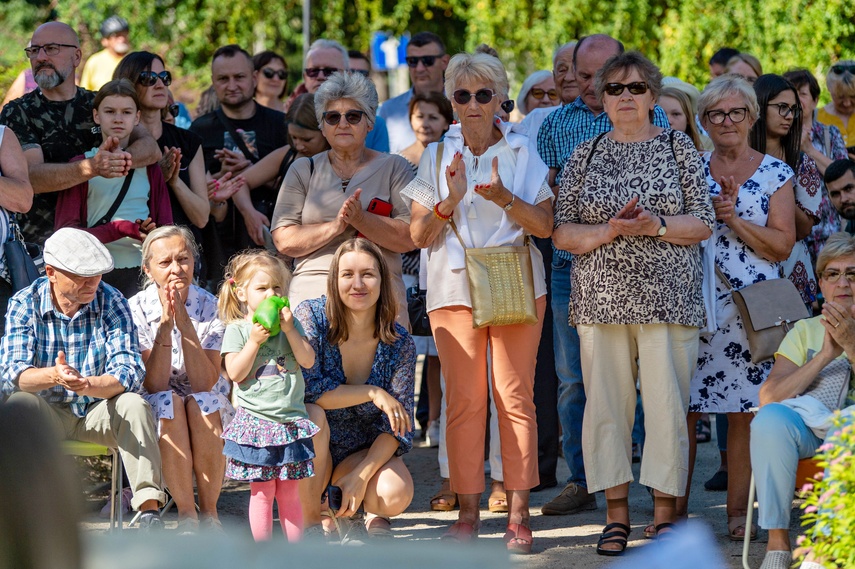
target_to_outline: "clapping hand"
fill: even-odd
[[[174,147],[165,147],[163,155],[159,163],[165,179],[167,183],[172,184],[176,181],[180,170],[181,156],[181,152],[180,148]]]
[[[477,184],[474,188],[475,193],[481,196],[485,199],[497,204],[503,207],[512,201],[513,195],[504,185],[498,173],[498,157],[494,157],[492,161],[492,171],[490,184]]]
[[[454,154],[451,162],[446,169],[446,179],[449,190],[449,196],[455,205],[461,201],[465,195],[468,189],[467,182],[465,165],[463,158],[462,153],[458,152]]]
[[[66,360],[66,356],[64,351],[60,351],[55,361],[55,376],[54,381],[59,385],[70,391],[81,394],[90,386],[89,381],[80,374],[78,370],[69,365]]]
[[[651,212],[638,205],[640,197],[636,196],[631,199],[615,216],[608,221],[609,226],[612,230],[615,236],[619,235],[626,236],[656,236],[661,226],[661,222],[658,216],[653,215]]]
[[[221,162],[221,171],[235,173],[239,173],[251,165],[251,162],[239,151],[233,151],[225,148],[214,151],[214,157]]]
[[[345,200],[339,212],[338,217],[343,223],[356,227],[360,224],[364,217],[364,211],[360,200],[361,188],[357,188],[352,195]]]
[[[721,190],[718,196],[712,196],[712,202],[714,207],[716,219],[726,224],[728,224],[736,215],[735,205],[738,198],[739,186],[735,181],[734,177],[721,177],[720,182]]]
[[[822,350],[831,350],[831,356],[836,357],[845,351],[848,355],[855,353],[855,305],[849,308],[830,300],[823,302],[821,323],[826,331],[826,336]],[[832,342],[827,348],[830,339]]]
[[[129,174],[132,166],[132,158],[131,154],[121,149],[119,145],[119,138],[112,136],[108,136],[99,147],[98,151],[95,156],[91,159],[95,170],[95,175],[107,178],[123,177]]]

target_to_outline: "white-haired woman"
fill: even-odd
[[[533,110],[537,108],[541,108],[554,107],[560,105],[560,94],[556,88],[554,77],[551,71],[541,70],[533,73],[526,78],[520,90],[516,103],[516,107],[522,115],[526,115]]]
[[[225,327],[217,315],[217,298],[193,283],[195,262],[200,254],[189,228],[169,225],[160,227],[149,233],[142,245],[142,267],[146,277],[146,287],[129,301],[146,368],[145,397],[152,407],[158,427],[164,478],[178,509],[180,533],[192,533],[201,526],[195,506],[193,479],[196,474],[202,529],[220,529],[217,509],[225,468],[221,433],[235,413],[229,400],[230,382],[220,374],[221,364],[220,348]]]
[[[494,397],[498,413],[503,464],[512,465],[503,472],[509,511],[506,541],[509,550],[529,554],[533,542],[529,522],[529,491],[538,484],[537,443],[533,389],[535,362],[547,300],[543,261],[537,248],[530,247],[538,322],[533,325],[520,324],[474,328],[464,249],[448,222],[453,219],[467,248],[523,245],[527,234],[548,238],[552,232],[552,193],[546,182],[547,168],[536,154],[528,152],[528,137],[514,132],[511,125],[494,119],[509,85],[502,63],[491,55],[461,53],[452,58],[446,71],[446,89],[460,122],[447,132],[440,157],[436,143],[430,144],[422,156],[417,177],[401,194],[412,199],[411,235],[417,246],[428,249],[427,307],[446,382],[448,455],[452,490],[459,495],[460,518],[443,537],[464,543],[476,537],[480,528],[479,500],[485,488],[483,453],[488,400],[488,344],[491,348]]]
[[[855,112],[855,60],[843,60],[831,66],[826,77],[826,84],[833,101],[817,111],[817,120],[823,124],[836,126],[840,131],[851,156],[855,154],[852,149],[855,145],[855,121],[852,116]]]
[[[315,92],[315,111],[324,136],[331,148],[312,157],[297,159],[288,171],[280,189],[273,217],[273,239],[279,252],[295,259],[294,272],[289,291],[292,307],[304,300],[319,297],[324,293],[331,260],[339,245],[358,234],[379,245],[394,277],[394,287],[400,307],[399,320],[404,326],[408,325],[402,270],[401,254],[412,250],[414,246],[409,234],[410,213],[400,193],[413,177],[412,168],[403,157],[376,152],[365,146],[367,133],[373,128],[378,101],[376,89],[371,81],[356,73],[336,72]]]

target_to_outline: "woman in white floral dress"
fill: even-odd
[[[795,203],[791,168],[783,161],[756,151],[749,146],[749,131],[758,118],[759,108],[753,88],[743,78],[727,75],[714,80],[706,87],[698,103],[702,124],[714,143],[716,150],[703,156],[706,178],[716,211],[715,262],[734,290],[782,275],[782,262],[788,259],[795,242]],[[701,339],[698,357],[698,366],[691,383],[688,422],[689,432],[693,432],[701,413],[726,413],[728,418],[728,488],[727,503],[728,529],[731,539],[743,540],[750,477],[749,442],[750,409],[759,405],[759,389],[772,367],[771,360],[756,365],[752,363],[743,323],[726,285],[716,275],[715,314],[717,327],[714,333]],[[690,437],[690,474],[686,495],[678,501],[678,515],[686,515],[696,444],[695,439]],[[751,528],[752,538],[757,532]]]
[[[200,518],[195,509],[193,479],[195,473],[198,489],[202,528],[209,529],[221,528],[216,509],[224,475],[225,461],[221,432],[235,414],[229,399],[229,382],[220,375],[221,363],[220,349],[225,326],[217,316],[217,299],[203,289],[192,284],[198,249],[189,230],[176,226],[163,226],[150,233],[143,244],[142,261],[147,283],[144,289],[129,300],[136,326],[146,370],[143,395],[152,407],[158,429],[164,479],[178,509],[180,533],[193,533],[200,527]]]

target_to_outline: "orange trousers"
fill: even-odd
[[[492,359],[493,391],[498,417],[505,486],[506,490],[528,490],[539,484],[536,410],[533,400],[533,389],[536,360],[546,306],[546,296],[536,299],[538,323],[531,325],[521,324],[473,329],[471,308],[463,306],[444,307],[430,312],[430,321],[446,384],[445,396],[447,404],[446,438],[451,486],[453,491],[463,494],[479,494],[485,490],[484,467],[484,454],[488,404],[488,345]]]

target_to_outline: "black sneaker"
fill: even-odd
[[[151,511],[147,511],[142,514],[139,521],[139,528],[141,532],[146,533],[162,532],[165,528],[164,523],[156,509]]]

